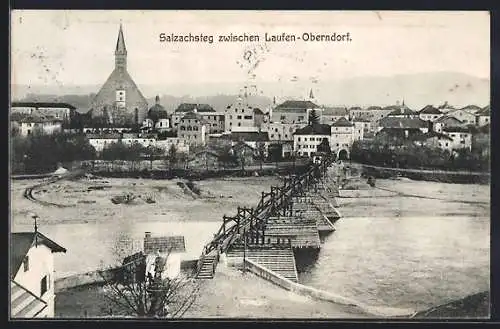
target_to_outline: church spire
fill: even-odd
[[[120,25],[117,42],[116,44],[115,55],[115,68],[118,69],[126,69],[127,51],[125,45],[125,43],[123,33],[122,24],[120,24]]]
[[[311,101],[315,99],[314,98],[312,87],[310,90],[309,98]]]

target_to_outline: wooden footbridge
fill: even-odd
[[[336,204],[334,197],[339,195],[336,183],[328,174],[327,170],[334,161],[329,157],[324,157],[317,163],[312,163],[309,169],[303,175],[293,175],[285,178],[282,186],[272,186],[270,192],[263,192],[258,205],[254,208],[238,207],[236,216],[223,216],[223,223],[214,237],[204,248],[197,264],[196,277],[200,279],[212,279],[221,254],[225,253],[227,257],[238,258],[246,257],[292,280],[297,282],[297,272],[294,255],[294,250],[314,249],[319,251],[320,245],[320,235],[334,231],[333,223],[341,217],[335,208]]]

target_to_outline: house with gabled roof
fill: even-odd
[[[419,118],[425,121],[432,121],[432,122],[438,119],[444,115],[440,110],[431,105],[427,105],[418,112]]]
[[[150,232],[145,232],[144,243],[144,254],[146,257],[146,277],[154,277],[156,273],[161,276],[161,279],[172,279],[178,277],[180,273],[182,256],[186,253],[186,249],[184,236],[159,236],[153,237]]]
[[[453,147],[453,139],[447,135],[433,131],[427,131],[429,132],[413,135],[412,139],[415,144],[432,148],[439,148],[443,150],[452,151]]]
[[[437,132],[442,132],[445,127],[452,127],[465,126],[464,122],[452,116],[450,116],[446,114],[441,117],[435,121],[433,123],[433,130]]]
[[[205,145],[207,141],[208,131],[208,124],[206,120],[200,115],[196,111],[186,113],[182,118],[178,126],[178,137],[183,140],[186,144],[191,145]]]
[[[447,115],[455,118],[459,120],[465,124],[475,124],[476,120],[475,109],[470,107],[465,107],[461,109],[456,109],[448,112]]]
[[[451,147],[453,150],[460,149],[465,149],[472,150],[472,132],[470,127],[464,126],[447,126],[449,127],[444,127],[442,133],[452,138],[452,143]]]
[[[491,119],[490,106],[491,105],[488,105],[476,113],[476,125],[480,127],[490,124]]]
[[[294,134],[294,149],[298,156],[305,156],[309,157],[316,153],[318,145],[326,138],[330,144],[331,130],[331,126],[326,124],[313,124],[300,129],[297,129]]]
[[[55,313],[54,308],[55,295],[54,288],[54,253],[65,253],[66,249],[36,230],[33,232],[15,232],[11,233],[10,247],[10,312],[11,318],[35,318],[54,317]]]
[[[324,124],[331,124],[342,118],[347,119],[349,119],[349,110],[345,107],[325,107],[321,113],[321,115],[320,122]]]
[[[314,110],[315,110],[321,120],[322,109],[316,104],[309,100],[288,100],[272,109],[270,122],[277,122],[289,124],[307,124],[309,119],[309,113]]]

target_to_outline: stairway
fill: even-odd
[[[213,269],[215,261],[216,261],[215,256],[206,256],[203,260],[202,265],[199,271],[196,276],[197,279],[213,279],[214,276]]]
[[[262,248],[254,249],[248,248],[245,257],[274,272],[294,282],[298,282],[298,277],[296,269],[294,254],[291,248]],[[227,257],[243,258],[243,250],[239,249],[232,249],[227,252]]]
[[[46,302],[41,299],[37,297],[26,289],[19,285],[13,281],[11,281],[11,318],[32,318],[37,316],[40,312],[44,310],[47,306]]]

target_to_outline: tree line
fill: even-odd
[[[490,171],[490,157],[479,152],[474,152],[467,149],[458,149],[451,152],[437,148],[432,148],[425,146],[421,146],[410,143],[405,144],[399,147],[390,147],[386,144],[375,140],[369,142],[365,141],[361,142],[357,141],[353,143],[350,156],[352,161],[372,165],[386,167],[408,169],[422,169],[453,170]]]

